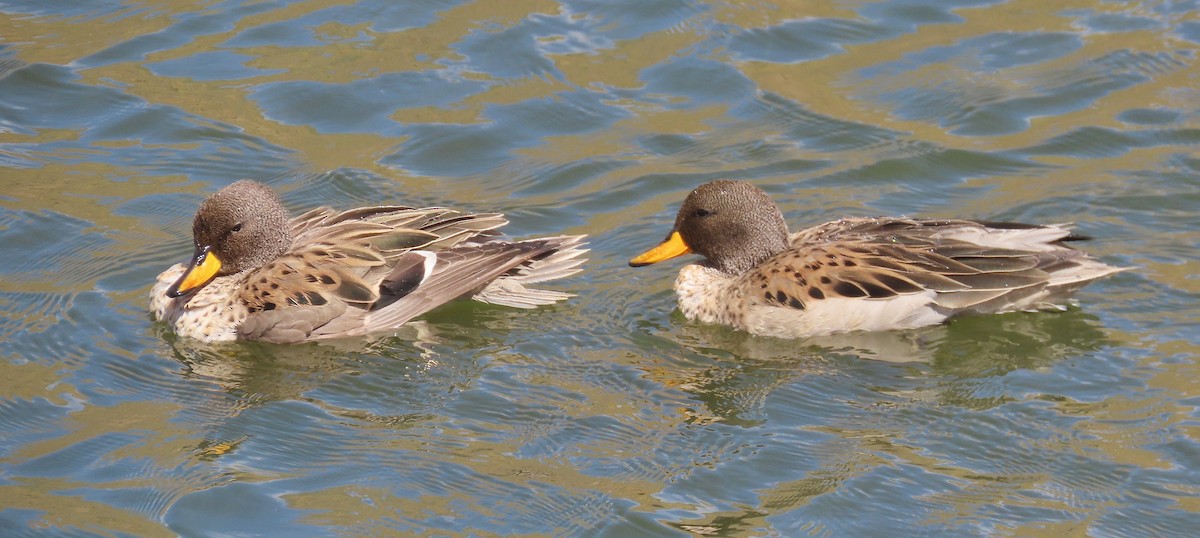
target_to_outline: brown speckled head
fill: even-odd
[[[714,267],[728,274],[740,274],[759,264],[767,258],[788,248],[788,228],[778,208],[764,191],[746,182],[727,180],[718,180],[701,185],[686,198],[678,213],[674,229],[692,251],[705,257]]]
[[[292,243],[287,211],[272,190],[265,185],[251,180],[240,180],[212,194],[201,203],[193,223],[193,235],[197,248],[207,248],[221,260],[221,266],[218,276],[233,274],[261,266],[285,253]]]

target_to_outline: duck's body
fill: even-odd
[[[700,253],[705,259],[682,268],[675,284],[681,310],[688,319],[731,326],[758,335],[794,338],[861,330],[871,331],[914,328],[938,323],[964,313],[994,313],[1063,307],[1069,294],[1089,282],[1125,269],[1107,265],[1064,243],[1077,239],[1066,226],[900,218],[859,218],[838,220],[790,234],[778,209],[764,192],[744,182],[716,181],[701,186],[686,199],[667,242],[629,262],[637,267],[690,252]]]
[[[322,207],[290,220],[276,196],[264,185],[243,179],[213,194],[200,206],[193,227],[197,253],[189,266],[175,265],[160,275],[151,293],[151,311],[180,335],[208,342],[247,339],[285,343],[364,335],[397,328],[415,317],[458,297],[468,296],[484,302],[528,308],[564,300],[569,294],[525,288],[527,284],[564,277],[580,271],[583,235],[514,241],[500,240],[495,230],[506,223],[501,214],[466,214],[442,208],[368,207],[339,212]]]

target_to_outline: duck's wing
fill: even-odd
[[[1086,282],[1120,270],[1089,258],[1080,251],[1064,247],[1044,248],[1045,242],[1034,243],[1037,250],[1008,248],[980,245],[950,236],[910,235],[896,240],[841,239],[795,247],[767,261],[752,274],[748,289],[757,291],[766,300],[792,308],[805,309],[813,302],[831,299],[889,300],[906,295],[927,294],[932,303],[949,315],[962,311],[992,312],[1040,306],[1036,301],[1047,298],[1047,293],[1061,287],[1079,286]]]
[[[415,208],[400,206],[374,206],[337,212],[327,208],[318,208],[292,219],[294,245],[301,247],[315,243],[328,242],[327,235],[340,233],[340,227],[348,223],[367,223],[395,230],[418,230],[435,234],[439,237],[429,248],[447,248],[464,241],[474,240],[480,241],[499,235],[495,230],[508,223],[501,213],[465,213],[450,209],[438,207]]]
[[[979,246],[1014,250],[1045,251],[1067,248],[1065,242],[1090,239],[1074,233],[1067,224],[1038,225],[1009,222],[981,221],[954,219],[927,219],[888,217],[873,218],[848,218],[826,223],[794,233],[790,239],[792,245],[798,247],[815,244],[842,241],[870,242],[906,245],[916,247],[932,248],[950,241],[971,243]]]
[[[289,252],[248,275],[240,294],[250,313],[239,329],[239,337],[278,342],[293,342],[335,336],[349,336],[365,323],[366,314],[378,303],[391,301],[391,291],[385,286],[388,276],[423,260],[425,255],[482,237],[505,223],[502,214],[465,214],[441,208],[376,207],[340,212],[315,210],[293,220],[293,226],[301,231]]]
[[[467,244],[440,251],[415,251],[407,254],[380,286],[381,296],[366,315],[360,328],[348,330],[354,334],[364,334],[397,327],[422,314],[456,298],[473,295],[480,301],[525,308],[552,303],[570,296],[564,293],[526,288],[525,284],[559,278],[576,273],[583,260],[578,257],[587,251],[581,248],[584,236],[564,236],[520,241],[493,241],[477,244]]]

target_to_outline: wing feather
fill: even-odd
[[[1070,276],[1086,259],[1083,253],[1057,242],[1073,236],[1065,227],[1024,225],[993,229],[976,222],[960,220],[888,219],[844,219],[792,234],[792,248],[762,263],[746,286],[766,302],[779,306],[803,309],[817,301],[832,298],[887,300],[896,296],[935,292],[937,305],[954,310],[991,308],[998,304],[1011,304],[1038,295],[1052,281],[1075,282]],[[1088,279],[1097,272],[1088,270]]]

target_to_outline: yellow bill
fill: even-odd
[[[216,277],[221,267],[221,262],[216,255],[203,248],[198,250],[186,272],[167,290],[167,295],[173,298],[183,296],[208,284],[212,279]]]
[[[662,243],[656,247],[630,260],[629,265],[635,267],[639,267],[659,262],[680,256],[692,252],[690,248],[684,241],[678,231],[673,231],[669,237]]]

